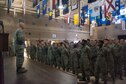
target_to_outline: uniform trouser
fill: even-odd
[[[24,49],[19,49],[21,50],[16,50],[16,66],[17,68],[21,68],[23,64],[24,60]]]
[[[122,63],[123,65],[122,59],[118,58],[116,61],[115,69],[116,73],[116,75],[118,75],[121,79],[122,77]]]
[[[78,66],[77,61],[72,61],[72,68],[73,74],[78,74],[77,68],[78,68],[77,64]]]
[[[58,68],[59,67],[60,69],[61,65],[61,58],[59,56],[56,60]]]
[[[84,67],[80,67],[81,69],[82,76],[82,80],[85,81],[85,80],[87,81],[91,80],[89,78],[90,73],[88,68],[87,71]]]
[[[97,67],[97,69],[95,71],[96,82],[98,83],[100,76],[99,78],[101,72],[102,75],[102,78],[104,82],[107,82],[107,70],[101,71],[100,67]]]
[[[122,64],[120,62],[117,66],[117,73],[121,78],[122,76]]]
[[[124,69],[124,74],[126,77],[126,61],[123,61]]]

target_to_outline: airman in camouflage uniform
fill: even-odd
[[[72,49],[70,49],[70,62],[72,69],[73,74],[78,74],[78,53],[77,44],[74,44]]]
[[[27,56],[29,59],[30,57],[30,48],[29,44],[26,48]]]
[[[97,48],[98,48],[95,41],[92,41],[90,48],[91,50],[91,56],[90,54],[91,58],[91,68],[90,66],[91,70],[91,75],[94,75],[95,68],[95,64],[97,57]]]
[[[27,71],[26,69],[22,68],[24,60],[24,55],[25,41],[25,33],[23,31],[25,25],[23,24],[25,23],[20,22],[19,25],[20,28],[16,30],[16,32],[14,34],[14,49],[16,56],[16,61],[17,73],[23,73]]]
[[[36,53],[36,57],[37,61],[39,61],[40,63],[41,59],[41,44],[39,43],[37,44]]]
[[[81,52],[80,65],[81,70],[82,74],[82,78],[83,76],[82,80],[86,80],[86,82],[89,82],[90,78],[89,80],[90,70],[90,48],[87,44],[87,41],[86,40],[82,40],[82,45]]]
[[[119,43],[119,40],[117,40],[115,41],[114,50],[114,55],[115,53],[114,57],[115,63],[115,68],[114,66],[115,70],[115,75],[119,75],[119,77],[122,81],[123,77],[122,79],[122,58],[121,53],[122,47]]]
[[[30,49],[30,58],[33,60],[37,59],[36,58],[36,46],[33,44],[31,44]]]
[[[107,64],[106,57],[108,52],[107,51],[106,47],[103,46],[103,44],[104,42],[100,40],[98,44],[97,58],[96,60],[95,69],[95,77],[96,79],[95,84],[99,84],[99,80],[100,76],[99,78],[101,72],[102,75],[102,78],[104,82],[104,84],[107,84]]]
[[[61,59],[61,63],[63,70],[66,70],[67,68],[68,63],[69,59],[69,53],[65,44],[62,44]]]
[[[124,70],[124,74],[126,78],[126,42],[123,40],[122,46],[123,44],[122,49],[123,60]]]
[[[52,61],[54,66],[57,67],[57,59],[59,55],[58,54],[58,48],[56,43],[53,43],[52,50]]]
[[[49,65],[53,66],[52,57],[53,57],[52,54],[52,46],[50,42],[48,45],[47,58],[48,65]]]

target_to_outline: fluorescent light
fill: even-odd
[[[61,5],[57,8],[61,9],[64,9],[63,5]]]

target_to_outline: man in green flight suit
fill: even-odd
[[[26,69],[22,67],[23,65],[24,59],[24,55],[25,41],[25,32],[24,34],[23,30],[25,26],[26,25],[22,22],[19,23],[19,28],[15,31],[14,36],[14,48],[16,56],[16,63],[17,73],[24,73],[28,71]]]

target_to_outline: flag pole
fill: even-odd
[[[10,10],[9,3],[10,5],[9,0],[8,1],[8,8],[7,13],[11,12],[10,11]]]
[[[79,23],[78,27],[80,27],[80,0],[78,0],[78,6],[79,18]]]
[[[91,28],[90,19],[90,13],[89,16],[89,37],[90,35],[90,28],[91,30],[90,26]]]

